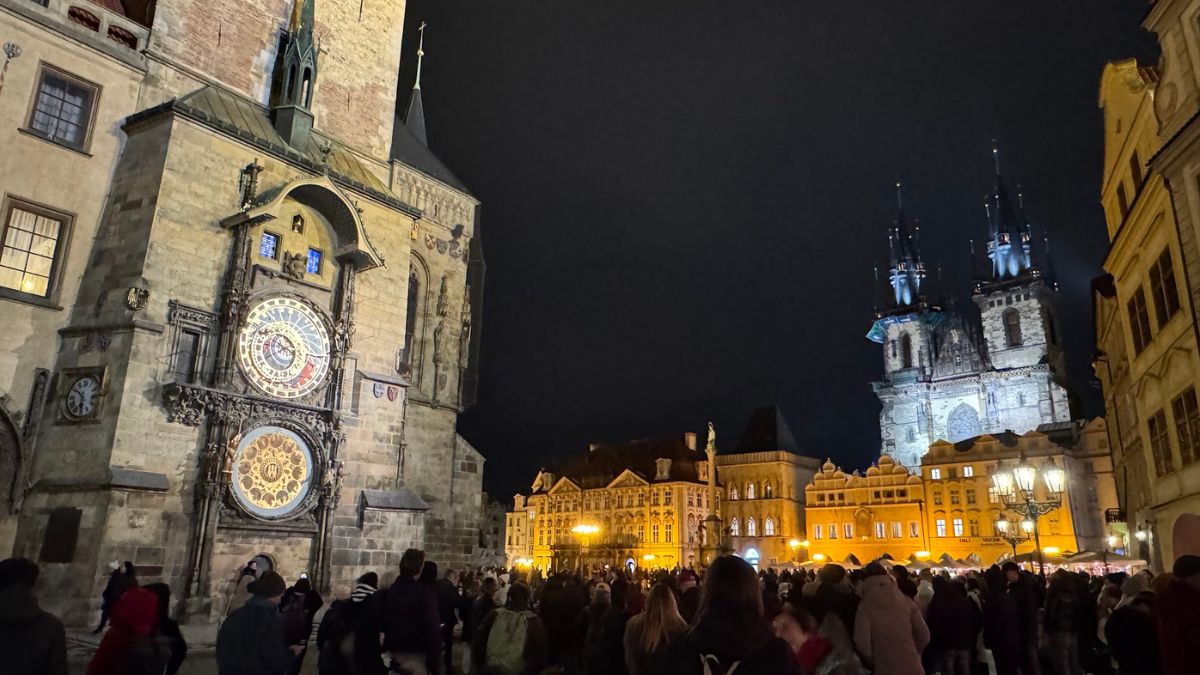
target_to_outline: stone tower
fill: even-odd
[[[306,572],[319,588],[344,590],[362,572],[393,573],[405,548],[422,547],[441,565],[462,565],[476,556],[483,459],[456,431],[457,414],[473,400],[483,263],[477,240],[479,201],[396,115],[403,4],[331,0],[161,0],[146,7],[147,44],[135,54],[140,80],[122,117],[111,122],[121,139],[114,163],[94,168],[87,181],[109,185],[93,238],[73,241],[69,252],[82,258],[80,286],[57,299],[66,310],[57,351],[17,366],[48,373],[46,403],[34,421],[20,476],[23,489],[13,551],[42,563],[46,607],[72,624],[90,623],[111,560],[134,562],[143,581],[166,581],[182,599],[189,621],[221,616],[239,570],[252,560],[291,579]]]

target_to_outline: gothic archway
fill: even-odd
[[[7,514],[13,512],[19,487],[18,485],[21,461],[21,438],[17,424],[6,408],[0,403],[0,514]]]

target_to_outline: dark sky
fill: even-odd
[[[1097,202],[1102,158],[1098,82],[1105,61],[1132,56],[1155,59],[1154,40],[1138,26],[1144,2],[866,2],[758,1],[409,0],[402,91],[410,87],[416,22],[429,21],[422,89],[431,146],[483,202],[482,237],[487,262],[479,403],[461,418],[460,430],[488,459],[484,486],[501,499],[528,487],[540,465],[586,451],[587,441],[616,441],[699,429],[711,417],[727,448],[739,437],[751,407],[775,401],[785,413],[804,453],[862,467],[878,456],[878,405],[868,385],[881,373],[879,347],[865,339],[875,301],[872,264],[886,257],[885,231],[894,215],[893,181],[899,173],[907,184],[906,209],[921,219],[926,263],[944,265],[947,286],[966,298],[972,271],[967,240],[984,232],[982,201],[991,184],[990,141],[998,137],[1010,187],[1021,181],[1035,228],[1050,228],[1073,383],[1090,415],[1101,411],[1088,381],[1092,326],[1087,290],[1106,249],[1104,220]]]

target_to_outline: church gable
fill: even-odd
[[[626,469],[606,487],[613,488],[644,487],[650,484],[647,481],[630,470]]]

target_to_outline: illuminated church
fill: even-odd
[[[917,469],[930,445],[939,440],[955,442],[982,434],[1009,431],[1022,434],[1044,424],[1071,420],[1054,301],[1057,289],[1037,263],[1032,248],[1033,236],[1020,194],[1014,205],[1002,179],[997,150],[993,149],[996,181],[985,203],[988,231],[986,255],[989,270],[974,282],[973,297],[979,314],[929,302],[925,264],[920,253],[919,224],[905,214],[897,183],[898,213],[889,231],[890,262],[886,280],[890,290],[867,337],[883,347],[883,378],[872,386],[882,406],[880,416],[882,452],[910,469]]]

